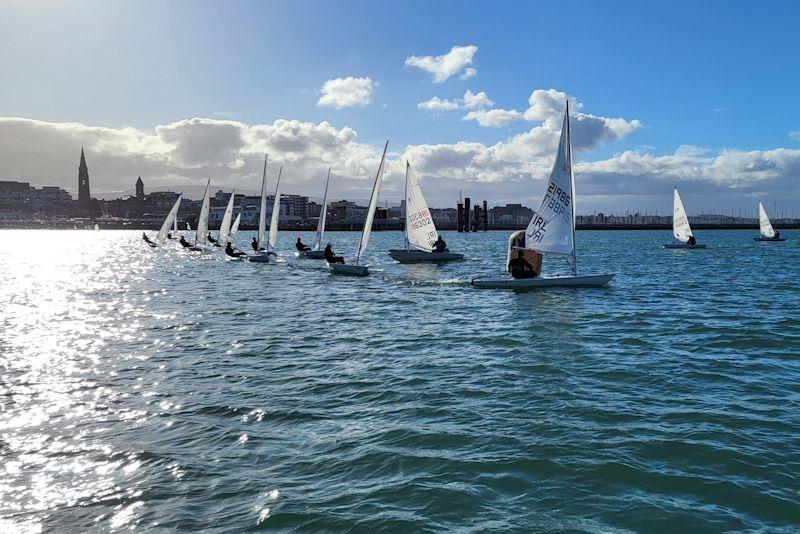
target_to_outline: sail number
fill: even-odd
[[[410,215],[409,216],[408,224],[410,229],[415,230],[434,223],[432,221],[428,209],[424,209]]]
[[[529,226],[531,231],[526,233],[527,238],[534,242],[540,243],[546,233],[547,220],[536,212]]]
[[[571,218],[571,212],[570,208],[571,196],[555,184],[556,183],[551,182],[548,188],[547,192],[543,201],[543,205],[549,209],[556,215],[563,215],[564,220],[567,221]]]

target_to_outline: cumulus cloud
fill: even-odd
[[[442,83],[463,70],[462,79],[470,78],[477,74],[477,70],[473,67],[469,67],[472,63],[474,55],[478,51],[478,47],[473,45],[463,46],[457,45],[452,47],[450,51],[445,54],[437,56],[419,56],[413,55],[405,59],[405,65],[419,68],[432,75],[434,83]]]
[[[477,75],[477,69],[472,67],[467,67],[464,71],[459,77],[460,80],[466,80],[473,77]]]
[[[480,125],[486,127],[501,127],[518,120],[522,120],[522,114],[515,110],[509,110],[496,108],[489,110],[478,110],[467,113],[461,120],[466,121],[474,120]]]
[[[357,106],[363,107],[371,103],[374,89],[377,84],[369,77],[352,77],[330,79],[325,82],[320,90],[321,95],[317,103],[318,106],[331,107],[338,109]]]
[[[460,108],[460,103],[456,101],[441,98],[434,96],[430,100],[418,103],[416,108],[437,112],[453,110]]]
[[[489,99],[485,92],[481,91],[476,94],[468,89],[465,93],[463,99],[458,99],[454,100],[444,99],[434,96],[430,100],[418,103],[416,108],[431,111],[438,114],[443,111],[449,111],[459,109],[472,109],[489,107],[495,104]]]
[[[471,90],[467,89],[463,98],[463,104],[465,108],[472,109],[489,107],[494,105],[494,101],[490,100],[485,92],[481,91],[473,94]]]

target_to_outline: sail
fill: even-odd
[[[207,184],[197,225],[195,243],[196,247],[207,244],[208,220],[210,205],[210,178]]]
[[[385,168],[385,158],[388,147],[388,140],[387,140],[383,154],[376,177],[373,187],[368,208],[357,255],[357,261],[362,256],[366,249],[371,231],[380,190],[382,178]]]
[[[681,198],[676,187],[674,191],[673,222],[673,234],[675,239],[682,242],[688,242],[689,238],[693,236],[685,210],[682,203]]]
[[[235,192],[235,188],[232,192],[228,203],[219,229],[218,240],[220,244],[227,243],[229,236],[230,228],[234,206]]]
[[[774,229],[761,202],[759,200],[759,218],[760,232],[763,237],[770,238],[774,238],[776,234]]]
[[[177,213],[176,211],[176,215],[173,219],[173,232],[174,238],[176,238],[177,240],[178,230],[178,222]]]
[[[438,238],[438,234],[428,207],[423,195],[416,176],[411,169],[410,165],[407,161],[406,175],[405,220],[406,239],[408,244],[420,250],[429,252],[433,250]]]
[[[316,232],[315,241],[312,250],[319,250],[324,236],[325,224],[327,212],[327,195],[330,177],[330,169],[329,167],[324,195],[322,201],[321,209]]]
[[[157,236],[157,241],[160,243],[164,243],[166,239],[169,230],[177,220],[177,213],[180,206],[182,194],[180,194],[175,203],[169,212],[164,222],[161,227]]]
[[[274,251],[277,241],[277,236],[280,212],[280,180],[282,172],[282,167],[280,167],[276,185],[275,196],[273,205],[273,209],[271,217],[268,242],[270,248]]]
[[[538,207],[534,212],[526,230],[524,248],[546,253],[569,255],[574,255],[575,191],[572,170],[571,147],[569,124],[569,108],[568,103],[564,116],[559,145],[555,160],[544,195]]]
[[[258,228],[257,241],[257,246],[259,250],[263,248],[266,225],[266,171],[268,155],[265,155],[265,161],[262,176],[261,198],[260,207]]]
[[[230,230],[228,238],[229,241],[232,242],[234,241],[238,232],[239,227],[241,219],[241,212],[237,214],[236,218],[232,224]]]

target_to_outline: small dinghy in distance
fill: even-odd
[[[677,188],[675,186],[673,200],[673,235],[674,239],[673,243],[663,245],[663,249],[705,249],[707,245],[690,244],[694,239],[687,215]]]
[[[262,182],[259,217],[258,230],[256,244],[258,251],[254,251],[248,258],[250,262],[265,263],[269,263],[269,254],[263,248],[266,226],[266,172],[268,156],[265,154],[265,161],[262,176]]]
[[[545,193],[526,230],[512,234],[509,239],[509,255],[506,266],[509,271],[509,261],[515,251],[525,254],[526,250],[538,257],[542,254],[566,257],[572,271],[571,275],[536,276],[531,278],[521,278],[473,279],[472,284],[475,288],[521,290],[551,287],[597,287],[607,285],[615,275],[610,273],[581,275],[577,274],[575,242],[575,186],[572,166],[569,121],[569,103],[567,102],[558,150]]]
[[[182,198],[182,194],[180,194],[175,203],[169,212],[157,235],[157,242],[163,245],[167,238],[170,227],[174,227],[177,220],[177,214]]]
[[[366,249],[372,227],[381,185],[382,177],[385,170],[385,158],[388,147],[388,140],[387,140],[373,187],[358,250],[355,260],[355,264],[327,263],[331,271],[336,274],[364,277],[369,275],[369,269],[365,266],[359,265],[360,258],[362,257]]]
[[[462,254],[450,253],[447,249],[443,252],[434,252],[435,244],[439,236],[416,176],[411,169],[409,162],[407,160],[405,190],[405,222],[404,226],[405,242],[405,249],[390,249],[389,254],[394,260],[403,263],[445,262],[464,259]]]
[[[756,241],[769,242],[781,242],[787,239],[780,237],[779,232],[775,231],[760,200],[758,204],[759,208],[759,215],[760,237],[752,238]]]
[[[324,235],[325,226],[327,211],[327,196],[331,170],[329,167],[326,184],[316,231],[315,241],[310,250],[304,251],[297,251],[296,254],[299,257],[309,259],[320,260],[325,259],[324,252],[321,248]]]
[[[235,196],[235,188],[231,194],[219,229],[217,242],[213,245],[224,248],[229,240],[230,229],[231,225]]]
[[[194,246],[187,248],[191,251],[205,251],[203,247],[207,245],[208,225],[208,221],[210,206],[210,180],[209,178],[204,196],[198,221]]]

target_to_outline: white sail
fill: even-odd
[[[382,178],[385,168],[385,158],[388,147],[388,140],[387,140],[383,154],[376,177],[373,187],[368,208],[357,255],[356,264],[366,249],[371,231],[380,190]]]
[[[262,176],[261,196],[259,218],[257,238],[257,246],[260,251],[261,247],[263,249],[266,225],[266,172],[268,157],[268,155],[265,155],[265,161]]]
[[[324,236],[325,224],[327,212],[327,195],[330,177],[330,167],[328,171],[328,176],[326,181],[326,185],[322,202],[320,214],[316,231],[315,241],[312,250],[319,250]]]
[[[231,194],[219,229],[218,240],[219,244],[224,244],[228,241],[234,205],[235,193],[235,188]]]
[[[407,161],[406,176],[405,213],[405,231],[407,244],[420,250],[429,252],[433,250],[436,242],[439,237],[427,204],[425,200],[416,176],[411,169],[410,165]]]
[[[277,180],[272,214],[271,217],[268,242],[271,250],[274,251],[276,246],[280,212],[280,180],[282,172],[282,167],[280,167]]]
[[[195,245],[200,246],[207,244],[208,223],[208,219],[210,207],[210,179],[209,179],[206,188],[198,221],[196,232]]]
[[[189,222],[187,220],[186,225],[186,229],[187,231],[191,231],[191,227]]]
[[[760,232],[763,237],[770,238],[774,238],[776,234],[774,229],[761,202],[759,200],[759,218]]]
[[[177,213],[176,211],[176,215],[173,219],[173,235],[177,240],[178,230],[178,222]]]
[[[560,139],[555,160],[544,195],[538,207],[534,212],[525,233],[524,248],[546,253],[568,255],[573,255],[573,271],[575,248],[574,238],[575,224],[575,190],[572,170],[571,147],[569,123],[569,106],[567,102]]]
[[[232,242],[235,240],[240,225],[241,217],[241,212],[237,214],[237,215],[233,223],[232,223],[228,238],[229,241]]]
[[[674,192],[673,219],[673,235],[676,240],[686,243],[693,234],[680,196],[676,186]]]
[[[177,213],[180,206],[182,194],[180,194],[175,203],[169,212],[164,222],[161,227],[157,236],[157,241],[160,243],[164,243],[166,239],[169,229],[174,225],[177,220]]]

